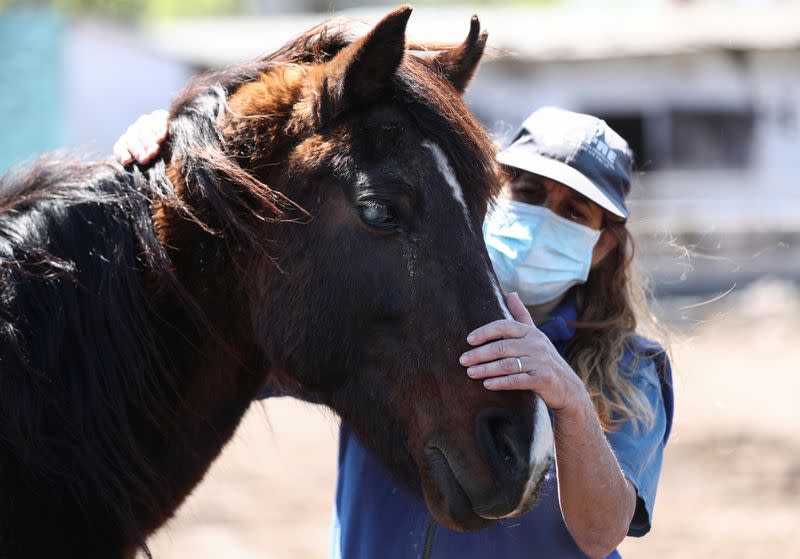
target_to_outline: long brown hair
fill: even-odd
[[[567,348],[565,358],[585,384],[605,431],[614,430],[624,421],[632,419],[640,426],[651,428],[654,422],[654,411],[645,397],[628,376],[623,373],[624,368],[637,366],[637,361],[642,357],[632,348],[638,329],[667,348],[668,333],[650,308],[648,283],[636,268],[634,239],[624,222],[606,219],[606,229],[617,239],[617,245],[606,258],[591,271],[586,283],[575,288],[578,313],[576,333]],[[634,360],[629,364],[622,361],[628,348]]]

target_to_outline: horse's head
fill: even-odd
[[[486,39],[474,18],[467,40],[460,46],[424,55],[407,49],[403,37],[411,8],[394,10],[364,37],[348,43],[330,32],[316,30],[316,43],[306,36],[283,52],[292,63],[274,65],[232,93],[223,126],[226,144],[242,158],[255,176],[305,210],[290,222],[268,223],[271,258],[252,264],[259,289],[252,297],[254,322],[259,343],[271,364],[274,382],[293,384],[333,408],[373,452],[398,476],[420,480],[429,509],[441,524],[459,530],[478,528],[497,518],[523,513],[532,506],[538,484],[552,460],[552,431],[544,402],[528,393],[490,392],[468,377],[458,358],[467,349],[466,334],[482,324],[508,316],[480,233],[487,206],[501,184],[490,140],[459,97],[481,57]]]

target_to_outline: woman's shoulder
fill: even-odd
[[[625,345],[623,354],[620,364],[621,374],[638,383],[648,383],[658,386],[663,380],[666,373],[664,369],[670,368],[669,356],[665,348],[658,342],[637,334],[628,339]]]
[[[627,377],[647,395],[652,405],[660,404],[665,412],[667,423],[664,442],[669,436],[674,408],[674,397],[671,365],[667,350],[659,343],[639,335],[633,335],[626,344],[623,357],[620,363],[621,374]]]

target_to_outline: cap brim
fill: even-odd
[[[497,154],[496,158],[499,163],[543,176],[561,183],[578,192],[613,214],[624,219],[628,219],[629,213],[625,208],[621,208],[615,203],[587,177],[579,171],[563,162],[525,150],[515,150],[513,144]]]

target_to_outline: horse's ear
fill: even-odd
[[[321,124],[352,107],[374,100],[385,87],[400,64],[405,51],[405,29],[412,10],[411,6],[402,6],[384,17],[369,33],[355,41],[340,52],[327,64],[320,109]]]
[[[451,83],[458,92],[463,93],[472,78],[484,51],[488,35],[486,31],[480,34],[480,25],[477,15],[472,15],[469,33],[464,42],[454,48],[444,51],[432,58],[432,63]]]

